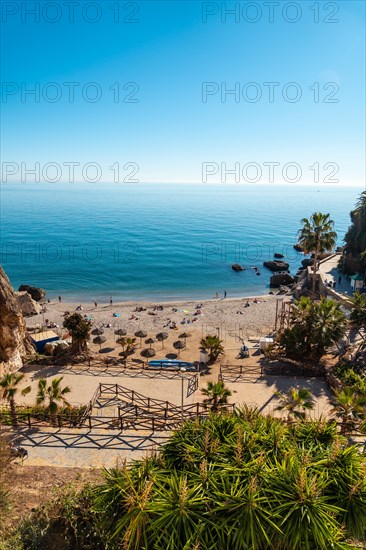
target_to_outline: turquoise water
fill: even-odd
[[[349,224],[349,213],[362,189],[349,187],[275,186],[213,185],[101,184],[95,185],[79,184],[2,184],[1,189],[1,262],[14,287],[27,283],[45,288],[50,299],[61,294],[64,299],[108,301],[110,296],[115,300],[160,300],[194,298],[209,298],[227,291],[228,297],[252,295],[268,291],[270,272],[262,267],[260,277],[250,267],[272,258],[275,251],[285,254],[293,274],[303,258],[292,249],[301,218],[315,211],[329,212],[335,221],[340,245]],[[236,261],[250,269],[236,274],[230,267]]]

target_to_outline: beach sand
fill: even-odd
[[[89,348],[100,361],[69,366],[43,366],[31,365],[24,367],[25,383],[31,385],[33,391],[18,401],[27,404],[34,403],[39,378],[46,377],[49,381],[56,376],[63,376],[63,385],[69,385],[72,391],[67,397],[70,403],[77,405],[88,403],[100,384],[116,384],[136,391],[145,396],[170,402],[180,406],[182,402],[186,405],[202,401],[204,397],[200,391],[208,381],[218,381],[221,365],[243,365],[248,375],[245,380],[224,382],[232,392],[229,402],[239,406],[244,403],[257,407],[265,414],[282,415],[275,409],[277,401],[274,397],[274,391],[287,391],[291,386],[308,387],[315,397],[315,409],[310,416],[316,417],[329,414],[329,388],[323,379],[260,375],[260,365],[261,355],[258,348],[258,339],[274,330],[276,313],[276,302],[284,300],[282,296],[264,296],[249,300],[249,307],[245,307],[247,299],[222,299],[199,302],[193,301],[162,303],[163,310],[156,310],[156,304],[146,303],[122,303],[95,307],[91,304],[82,303],[82,314],[93,318],[93,327],[103,327],[106,341],[101,348],[90,340]],[[28,438],[26,430],[18,441],[29,450],[28,465],[54,465],[86,467],[113,466],[117,459],[124,458],[128,460],[142,457],[151,446],[157,445],[169,435],[165,432],[150,433],[140,432],[112,433],[107,430],[97,430],[98,434],[83,433],[67,428],[56,431],[50,428]],[[155,360],[178,353],[173,344],[184,331],[190,334],[186,341],[186,348],[177,356],[182,360],[199,361],[200,338],[208,334],[219,334],[226,353],[199,374],[197,391],[190,391],[192,373],[185,372],[183,382],[180,374],[147,372],[141,369],[142,358],[141,351],[150,346],[143,341],[161,331],[168,332],[168,337],[163,343],[155,342],[151,345],[156,352]],[[122,348],[116,342],[114,331],[123,327],[131,337],[138,330],[144,330],[148,335],[141,341],[137,338],[137,351],[130,357],[126,371],[122,364],[108,367],[103,360],[110,356],[119,357]],[[46,303],[46,312],[26,319],[28,327],[41,327],[45,318],[59,326],[53,329],[61,335],[67,332],[62,327],[64,311],[74,312],[77,304],[58,302]],[[238,352],[243,342],[249,347],[250,357],[245,359],[238,359]],[[177,331],[166,326],[169,320],[177,322]],[[136,307],[144,307],[145,311],[135,312]],[[102,415],[106,412],[102,409],[93,414]],[[181,324],[184,319],[196,322]],[[119,313],[121,317],[114,317],[113,313]],[[194,315],[199,310],[202,314]]]
[[[101,304],[95,307],[93,303],[76,303],[52,301],[45,304],[46,311],[35,316],[27,317],[26,321],[27,327],[42,327],[48,319],[49,323],[55,323],[61,331],[63,323],[65,310],[73,314],[79,304],[83,307],[80,313],[89,317],[93,323],[93,328],[98,327],[105,328],[104,336],[113,335],[116,329],[123,328],[128,332],[128,336],[132,336],[137,330],[142,330],[153,336],[160,331],[176,333],[196,331],[216,334],[220,329],[220,338],[224,339],[225,331],[234,330],[240,331],[243,337],[265,335],[273,329],[275,323],[276,301],[282,302],[283,296],[267,295],[258,297],[246,298],[232,298],[197,301],[162,302],[158,304],[146,302],[124,302],[111,305]],[[167,327],[169,321],[175,321],[179,330],[173,331]],[[136,308],[144,308],[145,311],[136,312]],[[157,310],[156,305],[161,305],[163,309]],[[250,303],[249,307],[245,307],[246,303]],[[201,303],[203,308],[197,308]],[[109,323],[111,328],[106,328]]]

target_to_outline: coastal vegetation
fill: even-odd
[[[364,274],[366,273],[366,191],[363,191],[359,197],[354,210],[350,211],[351,224],[345,236],[345,250],[339,266],[345,274],[353,274],[357,273]]]
[[[80,313],[74,313],[66,318],[63,323],[63,327],[67,329],[72,338],[71,351],[74,353],[81,353],[87,351],[87,342],[90,337],[90,333],[92,325],[91,321],[84,318]]]
[[[62,387],[61,384],[63,377],[53,378],[50,384],[47,383],[47,379],[43,378],[39,380],[37,397],[36,398],[36,405],[42,405],[47,403],[47,408],[49,412],[52,424],[55,424],[58,411],[61,404],[67,407],[70,406],[65,396],[72,391],[69,386]]]
[[[216,383],[209,381],[206,388],[201,389],[202,394],[205,396],[204,403],[209,407],[212,412],[218,412],[222,406],[227,404],[229,398],[232,394],[222,381],[219,381]]]
[[[208,352],[210,362],[215,362],[218,358],[218,357],[224,353],[224,349],[222,344],[222,340],[218,336],[214,335],[208,335],[202,339],[200,343],[201,349]]]
[[[306,255],[307,254],[313,254],[312,294],[312,299],[315,300],[317,276],[317,266],[320,255],[333,250],[336,244],[337,234],[334,230],[334,221],[330,219],[330,215],[316,212],[311,215],[310,219],[304,218],[300,221],[303,225],[298,234],[298,243]]]
[[[275,410],[287,412],[288,421],[295,419],[305,419],[307,411],[313,410],[315,406],[313,395],[311,393],[307,388],[298,388],[292,387],[287,393],[279,392],[275,392],[275,397],[280,400],[280,404],[276,406]]]
[[[20,393],[23,397],[31,391],[31,387],[28,386],[20,390],[19,385],[23,380],[25,375],[22,373],[6,373],[0,381],[0,387],[2,390],[2,398],[8,401],[11,413],[11,418],[13,427],[17,427],[16,401],[15,400],[16,395]]]
[[[327,348],[338,343],[344,335],[346,331],[347,323],[345,315],[342,310],[340,304],[333,300],[322,298],[319,302],[315,302],[307,297],[301,297],[300,300],[294,302],[291,309],[291,313],[288,326],[279,334],[273,347],[270,353],[277,352],[293,359],[309,359],[318,360],[325,352]]]
[[[206,420],[190,420],[174,433],[158,455],[153,454],[143,459],[104,470],[102,482],[76,491],[71,487],[60,490],[52,500],[20,524],[6,548],[21,550],[46,547],[46,543],[59,540],[61,532],[63,548],[136,549],[259,550],[327,550],[331,548],[342,550],[356,548],[357,541],[365,541],[366,517],[366,475],[365,456],[339,432],[333,420],[308,421],[302,417],[289,422],[260,414],[257,410],[244,407],[235,414],[213,414]]]

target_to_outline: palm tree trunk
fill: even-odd
[[[11,398],[9,402],[10,406],[11,414],[11,418],[12,426],[16,428],[17,426],[18,428],[18,423],[16,413],[16,407],[14,398]]]
[[[315,301],[316,288],[317,274],[317,262],[318,254],[317,249],[314,254],[313,271],[312,290],[312,300]]]

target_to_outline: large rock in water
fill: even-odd
[[[41,310],[41,306],[34,300],[32,298],[27,292],[16,292],[16,301],[21,311],[24,316],[30,316],[38,314]]]
[[[289,268],[289,264],[286,262],[281,260],[277,260],[275,261],[266,261],[262,264],[269,269],[274,272],[279,271],[287,271]]]
[[[278,288],[282,286],[287,286],[291,285],[295,282],[293,277],[286,273],[281,274],[273,275],[272,275],[270,279],[270,287],[273,288]]]
[[[39,301],[45,297],[46,293],[44,290],[38,287],[34,287],[29,285],[22,285],[18,288],[19,292],[26,291],[32,298],[34,300],[38,302]]]
[[[7,276],[0,266],[0,375],[6,372],[14,372],[18,370],[22,367],[22,358],[29,352],[34,350],[28,338],[24,319],[16,300],[16,296]]]
[[[236,263],[231,266],[234,271],[242,271],[246,269],[241,266],[241,265]]]

